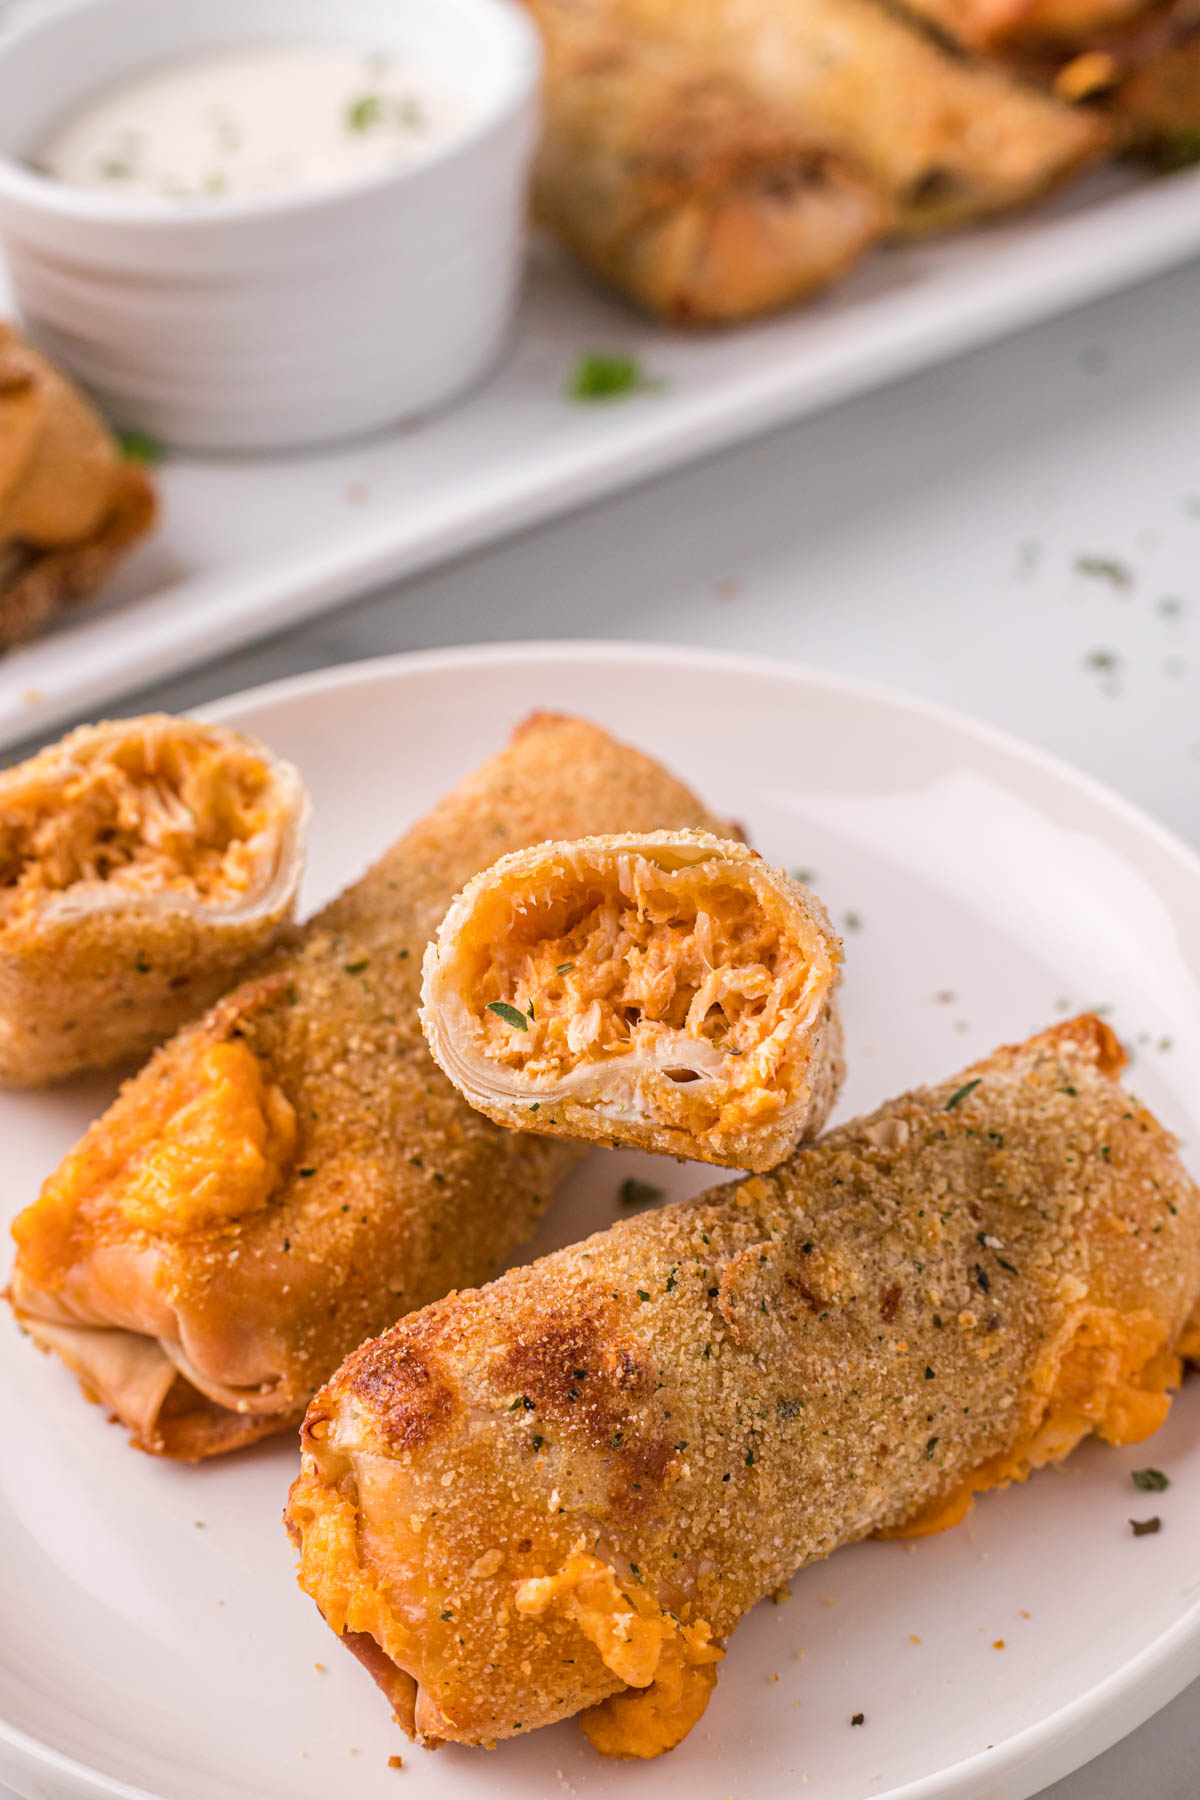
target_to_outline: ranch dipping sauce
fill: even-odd
[[[191,203],[240,198],[298,195],[346,185],[423,159],[467,123],[467,105],[417,68],[392,57],[334,43],[285,43],[197,56],[159,68],[109,90],[68,117],[44,141],[33,160],[39,171],[73,186]]]

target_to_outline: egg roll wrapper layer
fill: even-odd
[[[1026,204],[1104,151],[1109,138],[1102,122],[1020,82],[998,66],[972,59],[911,16],[878,0],[661,0],[607,0],[615,16],[640,29],[658,29],[695,51],[712,56],[776,110],[793,109],[811,128],[873,175],[888,198],[891,229],[906,232],[943,228]]]
[[[1093,34],[1056,76],[1059,85],[1077,87],[1104,106],[1129,149],[1142,160],[1167,173],[1200,163],[1200,0],[1173,0],[1173,4],[1156,7],[1124,28]]]
[[[33,1086],[144,1054],[223,994],[274,943],[291,918],[303,867],[308,800],[296,769],[245,734],[185,719],[152,715],[81,728],[26,762],[0,773],[0,1085]]]
[[[914,1091],[835,1131],[778,1168],[628,1221],[473,1292],[450,1296],[360,1348],[315,1398],[304,1426],[304,1461],[286,1515],[300,1552],[300,1583],[384,1684],[402,1725],[424,1740],[484,1744],[581,1712],[588,1736],[605,1753],[648,1756],[673,1747],[703,1711],[726,1638],[748,1609],[802,1566],[873,1533],[927,1530],[962,1518],[973,1492],[1023,1478],[1094,1432],[1113,1444],[1140,1440],[1163,1421],[1180,1368],[1174,1351],[1200,1289],[1200,1198],[1162,1128],[1116,1082],[1122,1052],[1102,1022],[1087,1016],[988,1057],[948,1082]]]
[[[577,1149],[497,1127],[465,1104],[435,1066],[421,1035],[417,1006],[421,953],[455,892],[504,847],[625,824],[719,826],[697,800],[658,765],[581,721],[539,715],[304,929],[303,940],[160,1050],[70,1154],[13,1228],[19,1248],[10,1296],[22,1325],[71,1365],[147,1450],[190,1458],[213,1454],[297,1423],[311,1394],[349,1351],[403,1312],[486,1275],[526,1237]]]
[[[874,182],[813,129],[768,106],[721,64],[660,35],[621,26],[579,0],[526,0],[546,43],[545,120],[532,183],[536,214],[588,267],[646,309],[677,324],[718,325],[791,304],[829,282],[849,266],[880,233],[885,214]]]
[[[451,908],[425,954],[422,1018],[435,1059],[469,1102],[502,1124],[755,1170],[769,1170],[824,1125],[845,1073],[834,991],[840,974],[841,946],[818,899],[745,845],[692,831],[593,838],[514,852],[474,879]]]
[[[0,323],[0,651],[30,639],[63,604],[84,599],[100,585],[119,558],[153,523],[157,510],[154,490],[144,468],[123,458],[114,436],[79,391],[11,327]]]

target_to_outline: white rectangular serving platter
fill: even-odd
[[[951,238],[879,250],[835,290],[787,316],[719,335],[683,335],[649,323],[591,285],[548,244],[534,244],[527,291],[511,351],[495,374],[463,404],[414,428],[306,455],[247,459],[167,457],[160,469],[165,515],[156,536],[133,556],[99,602],[73,615],[40,641],[0,660],[0,746],[12,746],[76,716],[97,713],[124,693],[514,531],[1200,256],[1200,169],[1153,181],[1102,171],[1035,212]],[[579,357],[592,350],[636,355],[652,385],[632,397],[585,404],[569,397],[569,380]]]

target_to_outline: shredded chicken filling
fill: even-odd
[[[9,923],[42,896],[84,883],[108,883],[127,891],[187,890],[205,901],[223,901],[247,892],[255,869],[251,841],[269,822],[270,771],[264,762],[227,743],[150,734],[99,746],[60,780],[34,786],[10,799],[0,815],[0,922]]]
[[[552,1083],[585,1064],[641,1052],[681,1082],[727,1058],[721,1073],[730,1077],[744,1058],[747,1078],[760,1081],[774,1073],[785,1052],[789,1028],[806,995],[811,965],[801,945],[786,937],[757,894],[738,882],[738,870],[711,863],[671,871],[633,854],[618,857],[612,870],[564,874],[546,884],[534,903],[513,904],[508,931],[479,946],[470,997],[488,1059],[536,1082]]]

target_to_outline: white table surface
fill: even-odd
[[[124,711],[156,705],[175,710],[279,676],[389,651],[492,639],[600,636],[648,639],[751,650],[877,679],[999,724],[1075,761],[1200,845],[1200,264],[443,569],[136,697]],[[1109,1754],[1046,1792],[1050,1800],[1196,1800],[1200,1790],[1200,1683]],[[1078,558],[1112,559],[1110,574],[1081,572]]]

